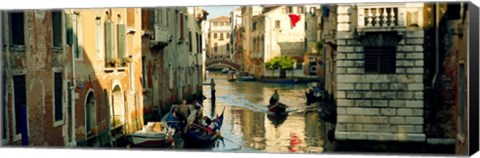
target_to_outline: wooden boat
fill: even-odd
[[[133,133],[127,136],[127,139],[130,144],[134,147],[170,147],[172,146],[174,141],[173,136],[175,132],[175,129],[165,126],[160,122],[148,122],[148,124],[144,126],[142,130]]]
[[[190,124],[189,128],[185,134],[184,133],[184,138],[185,142],[184,147],[189,148],[208,148],[212,146],[219,137],[221,137],[219,132],[222,126],[224,117],[224,112],[221,112],[223,113],[211,122],[215,123],[218,130],[213,132],[215,133],[207,133],[205,128],[202,126],[194,123]]]
[[[287,105],[284,104],[279,102],[280,103],[274,104],[270,104],[268,107],[269,112],[271,112],[275,114],[282,114],[286,112]]]
[[[288,113],[269,113],[268,112],[267,117],[272,123],[275,127],[277,127],[283,123],[287,118],[288,117]]]
[[[255,81],[255,77],[253,76],[240,76],[238,77],[240,81]]]

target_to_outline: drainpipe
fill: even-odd
[[[432,80],[432,84],[431,85],[432,89],[435,89],[435,84],[438,76],[439,70],[439,47],[438,49],[439,45],[439,16],[440,11],[439,9],[439,5],[438,1],[435,5],[435,73]]]
[[[70,87],[69,88],[71,92],[71,114],[72,124],[71,128],[72,134],[72,146],[76,146],[76,137],[75,132],[76,134],[75,121],[75,90],[76,84],[75,61],[75,51],[78,51],[78,45],[75,44],[76,42],[77,44],[77,38],[75,37],[73,37],[73,41],[72,41],[75,45],[73,45],[72,50],[71,62],[72,66],[71,65],[72,71],[71,69],[72,77],[72,83]],[[73,28],[74,35],[77,35],[77,15],[79,14],[73,11],[72,10],[73,16],[72,16],[74,24]]]

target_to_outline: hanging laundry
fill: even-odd
[[[297,22],[300,21],[301,17],[300,15],[292,14],[289,15],[289,16],[291,20],[293,28],[294,27],[295,27]]]

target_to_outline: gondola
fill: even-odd
[[[283,124],[283,122],[287,119],[288,115],[288,113],[284,113],[286,112],[282,113],[269,113],[267,114],[267,118],[271,121],[274,126],[277,127],[282,124]]]
[[[282,114],[286,112],[287,105],[286,105],[282,103],[279,102],[275,104],[270,104],[268,107],[269,112],[276,114]]]
[[[224,117],[224,112],[222,112],[223,113],[211,122],[216,124],[217,130],[212,133],[207,133],[205,127],[202,126],[195,123],[190,124],[187,128],[189,129],[186,132],[183,136],[183,137],[185,141],[184,147],[187,148],[207,148],[212,147],[216,140],[221,137],[220,134],[220,130],[222,126]]]

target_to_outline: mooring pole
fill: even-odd
[[[215,116],[215,98],[216,100],[215,93],[215,85],[213,77],[211,80],[211,84],[210,82],[211,86],[211,113],[213,119]]]

